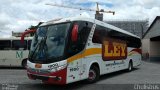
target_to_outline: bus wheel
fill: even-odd
[[[92,66],[89,71],[87,82],[88,80],[88,83],[93,83],[97,81],[98,81],[99,77],[100,77],[99,70],[96,66]]]
[[[133,65],[131,61],[130,60],[127,71],[130,71],[128,72],[132,71],[133,67]]]
[[[23,59],[22,63],[22,67],[26,68],[27,66],[27,59]]]

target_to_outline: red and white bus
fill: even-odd
[[[130,71],[135,67],[141,65],[141,42],[140,38],[126,31],[116,27],[100,21],[94,19],[84,18],[76,17],[78,18],[69,18],[63,19],[56,21],[50,21],[42,24],[37,30],[32,41],[29,55],[27,63],[27,73],[29,78],[34,80],[39,79],[45,83],[56,84],[66,84],[86,79],[90,83],[96,82],[99,78],[99,76],[105,74],[121,70],[127,69]]]

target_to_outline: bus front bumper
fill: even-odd
[[[37,79],[42,80],[43,83],[48,84],[58,84],[62,85],[66,84],[66,75],[67,69],[66,68],[61,70],[60,71],[48,73],[49,74],[42,74],[35,72],[31,72],[28,70],[27,69],[27,74],[30,79],[35,80]]]

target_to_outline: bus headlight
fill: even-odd
[[[48,71],[49,69],[51,72],[55,72],[63,69],[67,67],[67,64],[63,64],[65,65],[58,66],[54,67],[56,66],[53,67],[53,65],[47,67],[49,67]]]
[[[66,68],[67,65],[65,64],[63,65],[58,67],[57,70],[58,71],[63,69]]]

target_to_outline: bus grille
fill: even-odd
[[[41,74],[48,74],[51,73],[47,70],[45,70],[33,69],[30,68],[29,71],[34,72]]]
[[[50,78],[49,77],[43,76],[39,76],[31,74],[30,74],[32,78],[37,79],[43,80],[46,81]]]

